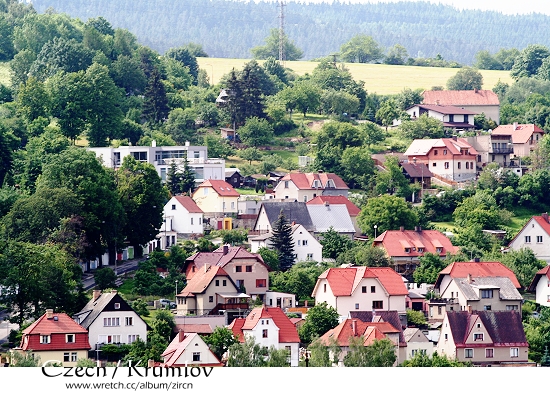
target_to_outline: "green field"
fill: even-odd
[[[434,86],[446,86],[447,80],[455,74],[458,69],[429,67],[385,65],[379,64],[367,64],[347,63],[346,65],[355,79],[364,81],[367,92],[382,94],[397,94],[405,88],[416,89],[429,89]],[[212,79],[214,83],[218,83],[221,77],[235,68],[239,71],[250,59],[201,58],[197,58],[200,68],[205,70]],[[499,79],[503,82],[511,84],[513,80],[509,71],[503,71],[481,70],[484,80],[483,89],[492,89]],[[311,73],[318,63],[306,61],[286,61],[285,65],[299,75]]]

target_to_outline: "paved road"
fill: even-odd
[[[135,259],[129,260],[124,261],[116,266],[116,275],[120,276],[126,273],[136,270],[138,267],[138,263],[146,259],[144,258],[139,258]],[[92,273],[84,273],[82,279],[85,291],[86,290],[94,289],[95,283],[94,277]],[[115,266],[104,266],[109,267],[115,270]]]

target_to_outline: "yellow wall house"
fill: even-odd
[[[222,180],[207,180],[200,184],[193,194],[192,198],[205,214],[204,216],[207,218],[214,218],[216,223],[212,225],[212,219],[211,220],[211,226],[217,229],[232,229],[232,219],[227,215],[236,215],[238,211],[237,204],[240,194],[228,183]]]

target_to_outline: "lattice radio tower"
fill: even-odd
[[[279,62],[284,65],[285,57],[284,44],[285,40],[284,25],[284,8],[286,5],[284,1],[285,0],[280,0],[278,4],[279,9],[280,7],[279,16]]]

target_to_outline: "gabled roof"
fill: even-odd
[[[399,340],[400,346],[406,346],[406,342],[404,338],[403,329],[400,317],[398,312],[394,310],[390,311],[383,311],[378,310],[374,311],[350,311],[350,318],[356,318],[364,322],[385,322],[391,324],[395,329],[400,331]]]
[[[543,275],[548,276],[546,277],[550,279],[550,265],[548,265],[538,271],[537,272],[534,277],[530,285],[527,290],[529,292],[535,292],[536,290],[537,285],[540,279]]]
[[[455,278],[455,282],[462,293],[467,300],[480,300],[480,295],[479,290],[488,287],[499,287],[499,300],[523,300],[522,296],[509,278],[497,276],[498,277],[479,277],[471,278],[469,282],[467,278]]]
[[[83,334],[87,335],[88,331],[80,325],[75,322],[72,318],[65,313],[49,313],[47,312],[23,331],[23,335],[20,347],[24,350],[33,350],[37,351],[50,350],[64,350],[69,349],[64,338],[53,338],[53,335],[58,334],[62,335],[71,334]],[[83,338],[79,338],[75,337],[75,343],[70,343],[70,350],[87,350],[91,349],[89,342],[87,337]],[[41,344],[39,339],[29,338],[34,335],[48,335],[52,336],[49,344]]]
[[[467,339],[471,329],[477,321],[481,321],[485,327],[492,341],[494,346],[528,346],[521,319],[521,313],[516,311],[475,311],[471,313],[464,311],[447,311],[445,315],[448,319],[455,344],[458,347],[464,347],[467,343]]]
[[[231,286],[227,286],[227,292],[235,292],[239,289],[236,287],[226,271],[222,268],[218,266],[211,266],[207,268],[206,267],[206,271],[198,271],[192,278],[188,280],[185,287],[177,296],[185,297],[188,296],[193,296],[197,294],[202,294],[208,287],[216,276],[225,276],[229,278],[232,287],[232,291],[230,291]]]
[[[406,328],[403,332],[404,338],[406,343],[410,343],[415,341],[411,341],[411,340],[414,336],[418,334],[421,335],[422,342],[429,342],[429,340],[426,335],[421,332],[419,328],[414,328],[410,327],[412,328]]]
[[[495,277],[499,276],[504,277],[508,277],[516,288],[522,288],[514,273],[510,269],[500,262],[477,262],[453,262],[440,272],[434,286],[437,290],[440,287],[443,277],[447,275],[453,278],[465,278],[469,275],[474,278],[478,277]]]
[[[347,208],[346,204],[326,204],[313,204],[307,205],[307,209],[317,232],[327,232],[331,227],[336,231],[342,233],[355,233],[355,229]]]
[[[240,343],[244,343],[245,341],[244,333],[242,332],[242,328],[246,320],[245,318],[236,318],[226,327],[233,332],[233,333],[238,339]]]
[[[173,197],[190,213],[201,213],[202,215],[203,211],[200,208],[191,197],[182,195],[178,195]]]
[[[315,296],[320,280],[326,279],[334,296],[351,296],[358,285],[363,278],[376,278],[387,292],[391,295],[408,295],[408,291],[399,274],[392,269],[387,267],[378,267],[352,266],[350,267],[329,268],[319,276],[315,287],[312,296]]]
[[[550,221],[547,213],[543,213],[542,215],[538,216],[534,216],[527,222],[525,224],[522,228],[513,238],[508,245],[508,247],[511,247],[512,243],[520,236],[521,236],[526,227],[533,222],[537,223],[546,233],[549,237],[550,235]]]
[[[391,324],[384,322],[364,322],[359,319],[346,319],[334,328],[326,332],[320,339],[324,344],[329,345],[332,339],[338,341],[339,346],[344,347],[349,346],[350,342],[350,338],[364,336],[364,346],[370,345],[376,340],[381,340],[387,338],[386,334],[399,333],[399,330],[395,329]]]
[[[401,165],[406,174],[413,178],[423,178],[432,177],[433,175],[429,169],[425,164],[420,162],[416,164],[412,162],[403,162],[399,165]]]
[[[450,105],[438,105],[419,104],[415,105],[406,110],[409,110],[415,107],[419,107],[421,109],[425,109],[430,111],[437,112],[444,115],[476,115],[477,113],[458,107]]]
[[[511,125],[500,125],[492,131],[491,135],[497,135],[512,136],[512,142],[515,144],[521,144],[525,143],[530,140],[533,133],[537,133],[544,134],[544,131],[539,127],[534,124],[513,124]]]
[[[316,204],[320,204],[329,203],[330,205],[337,204],[345,204],[348,210],[349,215],[352,217],[356,217],[360,212],[360,208],[353,203],[345,196],[340,195],[338,196],[317,196],[306,203],[306,205]]]
[[[390,257],[417,257],[422,256],[427,252],[445,257],[448,253],[453,254],[458,252],[459,248],[452,245],[448,237],[438,230],[425,230],[419,229],[419,231],[407,230],[387,230],[380,235],[374,240],[373,245],[383,248]],[[419,246],[424,251],[419,254],[418,250]],[[405,252],[405,248],[409,248],[409,252]],[[439,248],[441,252],[436,252]]]
[[[469,155],[477,155],[478,153],[472,145],[462,138],[442,138],[438,139],[414,139],[404,154],[407,156],[427,155],[433,148],[447,148],[451,154],[457,155],[461,155],[461,149],[468,149]]]
[[[164,359],[163,367],[181,366],[183,365],[187,366],[187,363],[176,363],[189,346],[196,349],[195,346],[200,345],[210,353],[207,358],[201,355],[201,362],[198,366],[223,366],[222,362],[211,352],[208,346],[197,333],[185,333],[181,330],[172,340],[165,350],[161,355]],[[188,363],[191,365],[196,365],[196,363]]]
[[[282,209],[288,223],[294,223],[303,225],[306,230],[310,231],[315,231],[315,227],[311,219],[306,203],[297,201],[291,202],[277,202],[267,201],[262,203],[259,211],[260,215],[264,211],[270,224],[273,225],[277,220]],[[256,224],[254,228],[256,228]]]
[[[447,106],[461,106],[484,105],[501,105],[497,95],[492,90],[475,90],[428,90],[423,92],[423,104],[427,104]]]
[[[254,308],[243,321],[236,321],[240,319],[235,319],[229,327],[242,343],[244,342],[243,331],[254,329],[261,319],[271,319],[279,329],[278,333],[279,343],[299,343],[300,339],[295,325],[284,313],[281,308],[275,307],[267,307],[263,306]]]
[[[304,173],[298,172],[296,173],[289,173],[280,179],[282,181],[289,180],[293,182],[298,189],[307,190],[316,188],[316,180],[319,185],[318,188],[323,188],[332,187],[338,189],[349,189],[348,185],[343,181],[341,177],[334,173]],[[328,186],[328,183],[331,179],[333,183],[333,186]]]
[[[120,304],[120,311],[134,311],[131,307],[118,293],[118,291],[102,292],[94,301],[93,297],[80,312],[74,314],[72,318],[80,318],[86,316],[80,321],[80,325],[87,330],[98,317],[108,306],[112,306],[115,302]]]
[[[200,184],[195,192],[197,192],[198,189],[206,187],[212,187],[216,192],[219,196],[228,197],[240,197],[240,195],[229,183],[224,180],[218,180],[208,179]]]
[[[195,333],[205,335],[211,334],[213,331],[212,326],[209,324],[176,324],[174,328],[176,332],[180,332],[181,331],[185,333]]]
[[[253,259],[269,269],[262,259],[261,255],[255,253],[251,253],[242,247],[227,247],[227,252],[225,255],[223,246],[212,252],[199,252],[186,259],[187,265],[192,262],[198,270],[203,268],[206,264],[223,268],[232,261],[236,259]]]
[[[251,237],[250,236],[249,241],[265,241],[270,239],[274,236],[273,235],[272,231],[269,231],[269,232],[261,234],[257,236]],[[292,234],[294,234],[301,225],[299,224],[293,224],[292,226],[291,224]],[[309,234],[309,231],[304,231]]]

